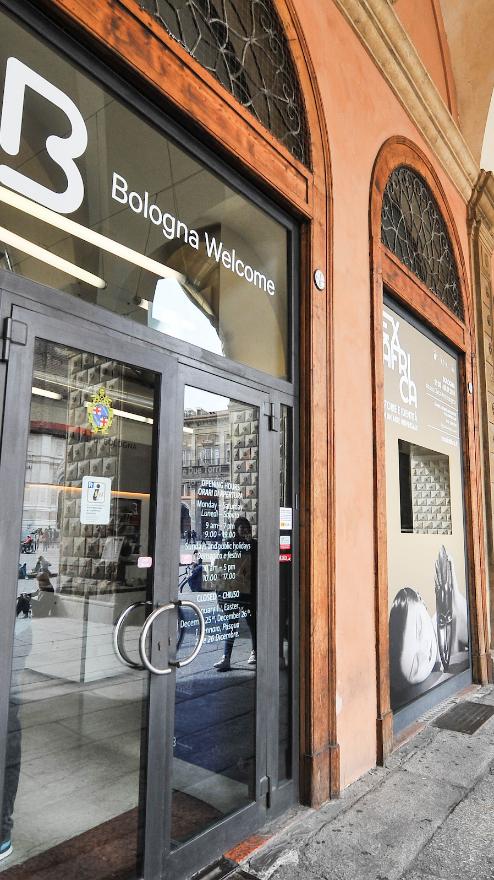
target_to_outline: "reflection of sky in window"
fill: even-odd
[[[227,409],[230,399],[219,395],[211,393],[195,387],[186,386],[184,390],[184,410],[193,410],[202,409],[208,412],[223,412]]]
[[[148,324],[154,329],[218,354],[223,355],[223,348],[218,334],[207,317],[191,300],[178,281],[171,279],[161,279],[157,282],[152,307],[148,314]]]

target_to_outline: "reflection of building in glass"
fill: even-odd
[[[182,532],[195,531],[198,541],[209,542],[228,538],[234,519],[235,508],[231,506],[231,491],[225,491],[228,483],[237,488],[238,514],[246,517],[250,521],[255,536],[257,528],[258,438],[258,422],[253,409],[231,401],[227,409],[212,413],[200,408],[186,410],[184,419],[182,482],[182,502],[186,507],[191,521]],[[187,522],[186,517],[182,516],[182,523]]]
[[[23,511],[23,532],[40,528],[54,528],[57,524],[57,515],[60,477],[65,457],[65,450],[66,442],[64,438],[53,434],[32,432],[29,437],[26,470],[26,493]]]

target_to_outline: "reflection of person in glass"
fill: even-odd
[[[247,662],[253,666],[256,662],[256,590],[257,568],[257,542],[253,539],[251,526],[246,517],[240,517],[235,521],[233,541],[228,546],[228,551],[221,557],[220,562],[223,576],[218,587],[218,603],[227,619],[225,623],[229,626],[229,635],[225,638],[222,659],[213,665],[219,673],[231,670],[231,657],[235,640],[238,633],[239,613],[245,615],[242,619],[246,622],[249,628],[252,641],[252,649]],[[225,579],[225,566],[230,563],[234,566],[234,579]],[[239,594],[238,598],[229,599],[227,593],[238,590]],[[235,558],[228,558],[229,550],[237,554]]]
[[[1,824],[0,853],[0,862],[11,854],[12,850],[11,834],[12,836],[14,806],[18,787],[21,764],[21,721],[19,715],[20,706],[15,691],[19,683],[19,678],[31,649],[32,643],[30,612],[30,597],[26,594],[22,594],[17,600],[15,629],[11,697],[9,701],[8,732],[6,751],[3,798]]]
[[[203,566],[203,559],[199,555],[196,549],[193,554],[193,560],[190,575],[185,582],[188,584],[192,592],[200,592],[203,588],[203,575],[204,571]]]
[[[451,659],[468,648],[468,629],[466,600],[459,589],[452,559],[443,545],[436,561],[435,574],[436,614],[431,617],[419,593],[411,587],[405,587],[398,592],[391,607],[389,623],[391,688],[395,691],[400,691],[425,682],[433,671],[445,673],[449,670]]]

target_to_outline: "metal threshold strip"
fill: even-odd
[[[193,876],[192,880],[226,880],[227,877],[230,880],[258,880],[257,877],[242,870],[237,863],[229,859],[223,857],[216,862],[202,870]]]

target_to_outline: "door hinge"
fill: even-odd
[[[280,423],[279,410],[279,405],[273,402],[269,402],[268,407],[268,411],[266,414],[268,418],[268,427],[269,431],[278,432]]]
[[[4,321],[2,341],[1,358],[2,361],[8,361],[10,353],[11,344],[25,346],[27,343],[27,326],[25,323],[15,320],[8,316]]]
[[[269,808],[271,804],[271,778],[268,776],[263,776],[260,780],[260,797],[266,797],[266,806]]]

